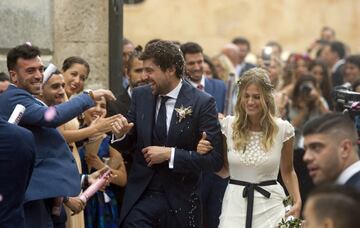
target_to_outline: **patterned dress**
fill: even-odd
[[[90,198],[86,205],[84,212],[85,212],[85,228],[118,228],[119,216],[120,215],[116,198],[112,186],[108,186],[104,192],[98,191],[94,196]],[[110,157],[109,150],[109,144],[110,138],[108,135],[102,142],[99,147],[98,156],[102,159],[105,157]],[[87,165],[85,159],[85,154],[86,152],[84,147],[79,149],[80,156],[82,163],[83,173],[89,173]],[[96,170],[91,170],[92,172]]]

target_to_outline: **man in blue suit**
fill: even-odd
[[[190,83],[195,87],[202,91],[204,91],[213,96],[216,102],[216,106],[219,113],[223,113],[224,109],[226,90],[225,84],[222,80],[214,79],[209,79],[204,76],[204,71],[203,67],[204,61],[203,51],[202,47],[198,44],[193,42],[188,42],[181,45],[180,48],[183,54],[185,61],[185,71]]]
[[[114,98],[113,94],[107,90],[99,90],[93,91],[89,94],[82,94],[67,102],[57,105],[50,109],[40,101],[35,99],[32,95],[39,95],[41,91],[43,76],[43,64],[40,57],[40,52],[38,48],[25,43],[10,50],[7,56],[7,65],[10,77],[12,83],[6,91],[0,97],[0,116],[5,119],[8,119],[16,104],[22,104],[26,109],[19,123],[22,126],[30,130],[34,135],[36,147],[36,156],[33,173],[27,190],[25,194],[25,226],[38,228],[45,227],[52,227],[51,212],[54,197],[69,196],[77,196],[80,191],[80,180],[75,161],[64,139],[56,128],[72,119],[94,105],[94,99],[98,99],[102,96],[112,99]]]
[[[317,185],[325,183],[333,183],[350,186],[360,191],[360,162],[358,152],[358,134],[353,121],[347,116],[341,113],[329,113],[313,119],[307,122],[303,130],[304,140],[304,147],[305,151],[303,159],[306,162],[309,174],[315,184]]]
[[[0,118],[0,194],[1,198],[0,203],[0,227],[5,228],[11,228],[9,227],[17,228],[24,227],[24,215],[23,202],[25,194],[33,169],[35,158],[35,143],[33,134],[24,128],[11,124]]]
[[[202,47],[198,44],[193,42],[188,42],[181,45],[181,50],[184,55],[186,72],[190,83],[195,87],[209,94],[215,98],[218,112],[223,114],[224,108],[226,92],[226,88],[225,84],[222,80],[205,78],[203,70],[204,59]],[[221,172],[217,174],[213,173],[203,173],[203,176],[201,186],[201,196],[203,203],[204,227],[213,228],[218,227],[219,221],[219,217],[221,213],[222,200],[225,192],[228,181],[226,177],[221,175],[223,173]]]
[[[136,142],[132,168],[129,174],[121,215],[121,226],[126,227],[137,227],[141,228],[156,227],[201,227],[201,209],[198,191],[199,178],[202,172],[212,172],[220,170],[223,164],[221,135],[214,98],[205,93],[201,92],[182,79],[184,63],[183,57],[178,47],[169,41],[158,41],[148,45],[140,59],[144,61],[144,77],[149,81],[149,85],[139,87],[134,89],[130,108],[127,118],[123,118],[112,127],[118,141],[113,143],[120,148],[127,148]],[[208,139],[213,143],[214,148],[209,154],[201,155],[196,152],[196,146],[201,137],[201,132],[206,132]]]

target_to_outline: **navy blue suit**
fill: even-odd
[[[203,171],[212,172],[220,170],[223,164],[221,131],[217,116],[214,99],[206,93],[201,92],[192,86],[187,82],[183,81],[181,89],[175,104],[175,108],[186,107],[191,107],[192,113],[180,122],[174,109],[165,146],[175,148],[174,165],[174,169],[169,169],[167,161],[149,168],[141,151],[144,148],[152,145],[152,136],[155,111],[156,97],[152,94],[150,86],[144,86],[134,89],[132,96],[132,101],[128,116],[128,121],[134,123],[134,127],[124,140],[114,143],[121,148],[126,148],[136,142],[136,150],[134,153],[134,161],[129,175],[120,219],[123,223],[136,203],[140,200],[155,174],[158,175],[162,183],[165,198],[169,208],[166,227],[200,227],[201,219],[200,199],[198,193],[199,177]],[[197,144],[203,131],[207,132],[208,139],[212,144],[214,149],[205,155],[201,155],[196,152]],[[151,210],[148,208],[143,208],[143,210]]]
[[[0,116],[6,119],[8,119],[17,103],[25,106],[26,110],[19,124],[20,125],[30,130],[34,135],[36,147],[36,158],[33,171],[28,188],[25,195],[25,202],[39,200],[61,196],[77,196],[80,192],[80,179],[75,161],[69,148],[64,138],[56,128],[61,125],[69,121],[83,112],[95,104],[89,95],[83,94],[76,97],[67,102],[55,106],[56,112],[56,116],[50,121],[45,120],[44,115],[48,108],[38,101],[29,93],[12,85],[10,85],[7,91],[0,96]],[[25,212],[32,212],[32,210],[25,207]],[[33,219],[33,215],[31,215],[29,219]]]
[[[256,67],[255,65],[251,63],[245,62],[245,66],[242,68],[240,72],[236,72],[238,73],[238,77],[241,77],[243,73],[244,73],[252,68]]]
[[[223,196],[227,185],[228,179],[223,179],[214,173],[210,173],[204,173],[203,176],[201,186],[201,196],[204,207],[203,208],[204,222],[204,226],[209,228],[214,227],[218,227],[219,221],[219,217],[221,213],[221,209]],[[204,90],[209,94],[214,97],[216,101],[217,111],[220,113],[224,113],[226,94],[226,85],[222,80],[205,78],[205,85]]]
[[[353,187],[354,188],[360,192],[360,171],[356,173],[344,184],[347,186]]]
[[[221,80],[215,79],[211,79],[205,78],[205,86],[204,88],[205,92],[206,92],[212,96],[213,96],[216,102],[217,111],[220,113],[223,113],[224,111],[225,101],[226,91],[226,87],[225,83]]]
[[[343,76],[345,72],[345,64],[342,64],[336,68],[335,72],[332,73],[332,85],[333,87],[342,85],[344,83]]]
[[[23,202],[25,194],[33,169],[35,158],[35,143],[33,134],[24,128],[11,124],[0,118],[0,193],[3,199],[0,203],[0,227],[5,228],[19,228],[24,227],[24,215]]]

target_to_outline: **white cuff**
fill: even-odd
[[[174,160],[175,152],[175,148],[171,148],[171,157],[169,161],[169,169],[173,169],[174,167]]]
[[[126,134],[124,134],[121,138],[117,139],[115,139],[115,135],[113,134],[112,133],[111,144],[115,142],[121,141],[125,138]]]
[[[85,177],[86,174],[81,174],[81,186],[83,186],[84,185],[84,181]]]

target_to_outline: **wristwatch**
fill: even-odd
[[[83,93],[86,94],[87,94],[95,101],[94,95],[92,90],[90,89],[86,89],[88,90],[84,90]]]
[[[68,196],[64,196],[63,199],[63,203],[67,203],[69,201],[69,197]]]

